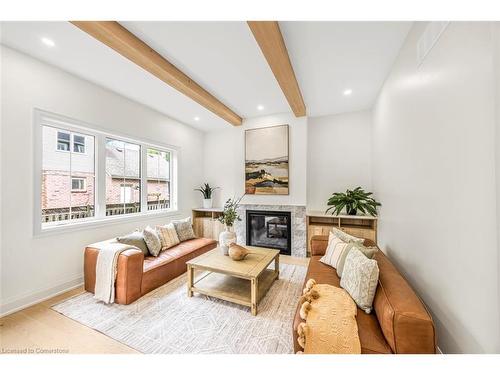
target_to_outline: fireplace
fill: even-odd
[[[246,244],[250,246],[256,246],[272,248],[280,250],[280,254],[291,255],[291,213],[283,211],[266,211],[246,210]]]

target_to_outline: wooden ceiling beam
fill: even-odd
[[[242,118],[206,90],[162,56],[116,21],[71,21],[71,23],[93,37],[144,69],[177,90],[231,124],[236,126],[242,124]]]
[[[247,21],[248,25],[252,32],[270,67],[282,90],[290,106],[296,117],[306,116],[306,107],[290,60],[286,46],[277,21]]]

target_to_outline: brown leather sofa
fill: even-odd
[[[403,354],[417,353],[422,354],[436,354],[436,333],[432,318],[423,303],[415,293],[407,282],[385,255],[379,250],[374,258],[378,261],[379,273],[379,283],[374,300],[374,309],[370,315],[358,308],[356,319],[357,321],[362,354],[388,354],[392,353]],[[324,255],[328,242],[328,236],[312,236],[311,241],[311,257],[305,282],[312,278],[318,283],[324,283],[340,287],[340,281],[335,270],[331,267],[320,262],[319,259]],[[297,342],[297,326],[302,320],[299,313],[300,307],[298,305],[293,324],[293,336],[295,353],[302,349]],[[365,240],[365,246],[376,246],[371,240]]]
[[[138,249],[130,249],[122,252],[118,257],[115,290],[115,303],[122,304],[129,304],[156,288],[184,273],[187,269],[186,262],[216,247],[218,243],[214,240],[206,238],[198,238],[186,241],[160,253],[159,257],[146,256]],[[98,251],[98,247],[110,240],[94,244],[86,247],[84,257],[84,285],[86,291],[94,293],[96,273],[96,266]]]

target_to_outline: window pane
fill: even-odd
[[[41,197],[42,223],[47,223],[80,219],[94,216],[95,195],[94,184],[95,186],[94,136],[82,135],[89,149],[87,154],[60,153],[55,150],[69,151],[69,140],[72,133],[47,126],[42,126],[42,188]]]
[[[135,144],[108,138],[106,140],[106,216],[126,214],[140,212],[140,203],[141,199],[140,186],[140,146]]]
[[[81,191],[85,190],[85,179],[81,178],[74,178],[73,176],[72,181],[72,190]]]
[[[147,192],[148,210],[154,210],[170,208],[170,152],[149,148],[147,150]]]
[[[72,151],[79,153],[85,153],[85,137],[80,135],[74,135],[74,150]]]
[[[69,151],[70,139],[70,133],[62,132],[58,131],[60,132],[57,132],[57,150],[68,151]]]
[[[62,132],[60,131],[56,134],[58,134],[58,139],[64,141],[68,141],[69,143],[70,137],[70,133]]]

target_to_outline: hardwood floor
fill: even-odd
[[[61,301],[83,292],[83,286],[67,292],[0,319],[0,353],[7,353],[12,350],[16,351],[37,353],[42,352],[57,352],[76,354],[135,354],[139,352],[101,333],[74,321],[52,310],[51,306]],[[309,259],[286,256],[280,256],[281,263],[307,266]]]

